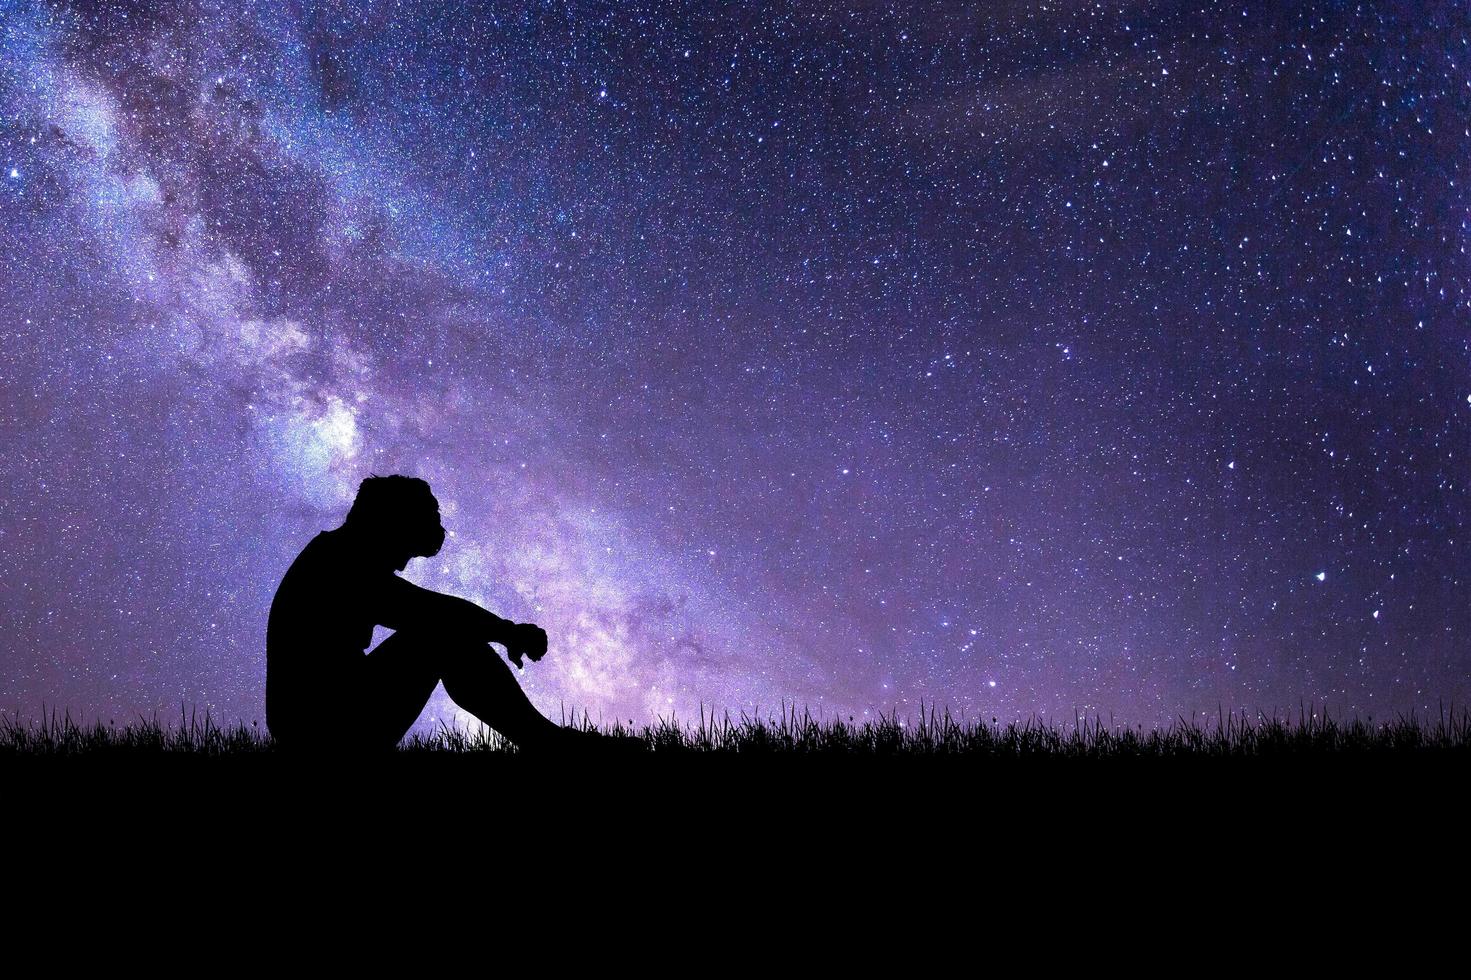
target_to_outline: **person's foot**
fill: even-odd
[[[520,753],[535,757],[579,757],[591,755],[627,755],[646,751],[643,740],[631,736],[609,735],[597,731],[571,728],[558,728],[553,735],[518,746]]]

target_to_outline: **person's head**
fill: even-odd
[[[447,533],[441,523],[438,503],[425,480],[399,475],[379,476],[374,474],[363,480],[343,525],[383,549],[401,571],[411,556],[431,557],[439,552]]]

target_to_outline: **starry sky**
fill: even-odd
[[[1079,711],[1146,726],[1224,707],[1295,713],[1301,701],[1377,718],[1471,696],[1471,226],[1471,15],[1463,3],[494,3],[0,3],[0,616],[0,709],[34,717],[45,703],[87,718],[178,717],[181,707],[264,725],[265,618],[279,577],[312,535],[338,525],[367,474],[417,474],[432,483],[452,538],[403,575],[548,629],[551,653],[519,676],[539,708],[643,721],[804,705],[826,717],[918,712],[921,699],[971,719],[1067,719]],[[473,723],[438,691],[418,726]]]

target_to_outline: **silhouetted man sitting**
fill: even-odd
[[[266,724],[282,748],[392,749],[408,731],[440,681],[453,701],[523,749],[554,749],[606,740],[559,726],[542,715],[525,696],[510,669],[489,643],[502,643],[519,668],[524,658],[539,661],[547,651],[547,634],[537,625],[504,620],[468,600],[424,589],[396,575],[414,556],[433,557],[447,537],[429,483],[415,477],[374,475],[364,480],[342,526],[319,534],[309,542],[285,574],[274,597],[267,628]],[[376,623],[396,631],[365,656]]]

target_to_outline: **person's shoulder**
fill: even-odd
[[[385,574],[376,563],[370,560],[362,541],[338,528],[322,531],[309,542],[303,553],[309,555],[316,562],[330,564],[337,568],[340,574],[381,579]]]
[[[319,551],[332,546],[333,542],[330,531],[326,530],[322,530],[306,542],[302,549],[302,553],[306,553],[315,551]]]
[[[331,530],[323,530],[311,538],[302,548],[298,555],[298,561],[305,561],[310,562],[340,560],[345,558],[341,540]]]

